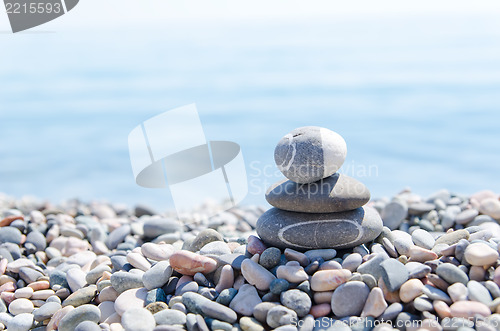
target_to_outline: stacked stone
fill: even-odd
[[[347,150],[345,141],[339,134],[321,127],[308,126],[295,129],[281,139],[275,149],[274,158],[279,169],[287,179],[277,182],[267,190],[266,199],[273,207],[261,216],[257,223],[256,230],[261,239],[267,244],[275,247],[302,250],[332,248],[348,248],[372,241],[381,233],[383,225],[380,217],[376,210],[365,205],[370,200],[370,192],[362,183],[353,178],[337,172],[345,161]]]

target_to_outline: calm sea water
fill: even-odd
[[[408,186],[424,196],[443,187],[465,195],[481,189],[499,190],[500,139],[500,22],[494,18],[472,17],[447,21],[432,17],[425,20],[356,20],[332,22],[296,22],[292,24],[252,24],[187,27],[172,26],[154,30],[106,32],[100,31],[43,33],[0,36],[0,191],[19,197],[28,194],[57,201],[70,197],[130,203],[142,202],[163,209],[173,206],[168,191],[141,188],[135,184],[128,157],[127,136],[131,129],[147,118],[175,107],[196,101],[207,139],[230,140],[240,143],[247,166],[250,192],[245,202],[264,204],[265,188],[280,177],[274,166],[273,153],[276,142],[292,128],[308,125],[325,126],[343,135],[348,145],[348,156],[342,171],[363,181],[375,197],[389,196]]]

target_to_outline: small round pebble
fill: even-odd
[[[122,314],[121,323],[123,327],[126,331],[146,331],[151,330],[155,327],[156,323],[154,317],[149,310],[142,308],[135,308],[127,310],[123,315]]]

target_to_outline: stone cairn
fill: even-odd
[[[300,250],[339,248],[348,248],[372,241],[381,233],[383,226],[382,220],[376,210],[364,205],[370,200],[370,192],[362,183],[353,178],[337,172],[345,161],[347,149],[344,139],[338,134],[325,128],[309,126],[295,129],[283,137],[277,144],[274,154],[275,161],[279,169],[287,179],[277,182],[267,190],[266,199],[273,207],[262,215],[257,223],[256,231],[262,240],[270,246]]]

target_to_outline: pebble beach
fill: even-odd
[[[346,156],[346,144],[340,136],[321,128],[307,127],[294,130],[280,141],[275,151],[276,164],[287,179],[270,186],[265,198],[274,207],[242,206],[230,208],[224,203],[208,203],[188,213],[160,213],[148,207],[70,200],[57,204],[30,198],[16,199],[0,193],[0,330],[22,331],[35,330],[87,331],[110,330],[242,330],[246,331],[273,330],[307,331],[316,330],[500,330],[500,202],[498,193],[486,190],[467,196],[443,189],[425,198],[407,188],[391,198],[374,198],[360,180],[337,174]],[[314,168],[302,168],[313,163]]]

